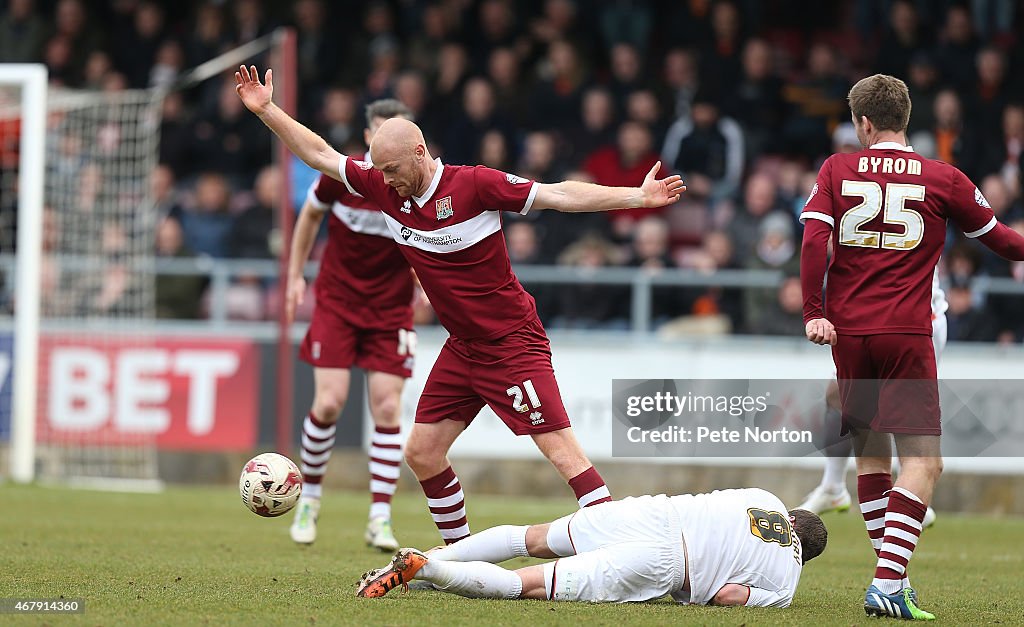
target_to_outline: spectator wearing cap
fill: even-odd
[[[746,268],[752,270],[775,270],[791,277],[799,273],[799,265],[798,244],[795,240],[793,221],[788,213],[781,211],[774,211],[766,216],[760,224],[758,231],[758,238],[753,248],[753,253],[746,258]],[[777,301],[777,296],[774,292],[761,288],[747,288],[744,300],[748,329],[755,332],[762,325],[762,318]]]
[[[730,196],[738,190],[743,172],[745,153],[743,133],[739,124],[731,118],[720,114],[719,108],[711,94],[706,90],[700,90],[694,98],[691,117],[679,117],[668,130],[662,150],[662,163],[680,173],[688,187],[688,195],[716,200]]]
[[[728,225],[729,233],[734,245],[736,259],[742,265],[747,265],[747,260],[755,253],[754,248],[756,244],[763,236],[761,228],[763,223],[769,215],[777,209],[777,184],[773,176],[763,172],[755,172],[746,180],[741,206]]]
[[[832,147],[834,152],[847,154],[857,152],[864,149],[857,136],[856,130],[852,123],[846,122],[837,125],[832,134]]]

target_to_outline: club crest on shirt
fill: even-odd
[[[403,226],[400,232],[401,235],[404,240],[408,241],[412,234],[412,230],[410,228],[406,227]]]
[[[505,175],[507,180],[510,184],[521,184],[529,182],[527,179],[517,176],[513,174],[508,173]]]
[[[449,218],[453,216],[452,200],[451,196],[447,196],[436,201],[436,215],[438,220]]]
[[[805,203],[805,206],[809,204],[818,191],[818,185],[819,184],[815,183]]]
[[[976,187],[975,192],[975,200],[980,206],[991,209],[990,205],[986,198],[984,197],[979,188]]]

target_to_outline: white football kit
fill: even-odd
[[[550,599],[601,602],[624,602],[653,600],[668,594],[681,603],[708,604],[725,584],[741,584],[751,588],[746,606],[789,607],[797,587],[802,567],[800,540],[791,527],[787,507],[774,495],[757,487],[692,495],[631,497],[580,510],[552,523],[546,540],[550,549],[564,558],[545,564],[545,586]]]
[[[945,294],[940,285],[937,267],[933,274],[932,293],[931,306],[932,310],[933,342],[935,352],[936,360],[939,360],[946,344],[947,340],[947,319],[945,313],[948,309],[948,302],[946,301]]]

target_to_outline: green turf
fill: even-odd
[[[435,592],[395,593],[377,600],[354,598],[354,584],[362,571],[385,564],[386,557],[363,546],[361,539],[368,497],[361,494],[327,494],[321,514],[320,537],[313,547],[296,547],[287,536],[291,516],[263,520],[244,509],[233,487],[173,488],[160,495],[133,495],[0,485],[0,500],[5,506],[0,525],[0,598],[25,596],[85,598],[86,613],[76,616],[0,617],[0,624],[33,624],[146,625],[155,624],[270,625],[274,624],[429,625],[504,625],[745,624],[867,624],[861,605],[874,560],[857,514],[835,514],[824,517],[831,535],[826,553],[807,566],[793,606],[788,610],[686,607],[664,602],[621,606],[468,600]],[[924,607],[949,624],[1024,623],[1022,589],[1024,520],[965,517],[946,514],[923,537],[911,571]],[[496,524],[546,521],[572,510],[574,502],[469,496],[470,521],[477,530]],[[427,548],[439,539],[418,494],[397,498],[394,522],[401,543]]]

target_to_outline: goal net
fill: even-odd
[[[0,477],[116,489],[142,490],[159,489],[158,448],[175,400],[166,378],[178,367],[160,347],[155,320],[155,232],[161,218],[149,192],[150,177],[157,166],[161,107],[166,90],[79,91],[45,86],[33,93],[23,71],[39,66],[0,65],[0,424]],[[172,89],[185,89],[206,80],[224,80],[239,63],[271,48],[274,38],[268,36],[226,53],[184,74]]]
[[[44,481],[131,483],[140,488],[153,487],[158,477],[153,433],[134,427],[118,376],[120,358],[128,345],[140,353],[151,341],[150,327],[155,314],[153,236],[156,218],[146,185],[157,160],[160,94],[152,91],[87,92],[58,89],[46,90],[44,138],[20,128],[28,108],[41,105],[24,99],[18,86],[7,86],[0,96],[0,124],[4,124],[5,161],[0,179],[0,248],[4,255],[4,300],[8,315],[19,311],[19,281],[38,281],[39,335],[37,353],[33,475]],[[24,171],[20,153],[43,140],[42,207],[22,207],[18,201],[20,185],[38,184]],[[19,230],[39,228],[37,259],[19,254]],[[20,332],[5,342],[7,361],[17,365]],[[4,389],[13,419],[13,379]],[[36,269],[17,266],[38,263]]]

